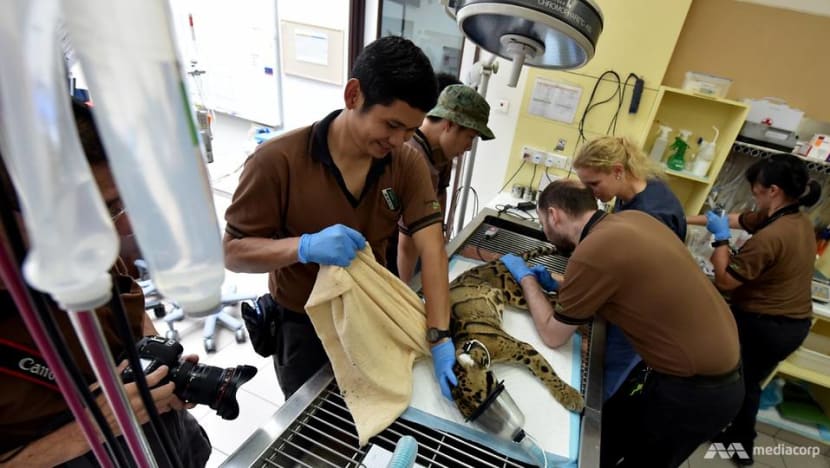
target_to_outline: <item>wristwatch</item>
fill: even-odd
[[[729,239],[724,239],[720,240],[716,240],[710,244],[714,248],[716,248],[722,246],[728,246],[729,244]]]
[[[440,340],[444,338],[450,337],[451,335],[449,330],[443,330],[433,327],[428,327],[426,335],[427,341],[431,343],[435,343]]]

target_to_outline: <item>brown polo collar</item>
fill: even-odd
[[[312,128],[309,152],[312,159],[324,165],[329,172],[335,177],[340,188],[344,195],[353,207],[357,207],[366,194],[374,187],[381,176],[392,159],[392,153],[388,153],[382,158],[373,160],[367,175],[363,190],[359,198],[355,198],[346,185],[342,175],[339,169],[334,162],[328,146],[328,133],[331,123],[343,110],[336,110],[328,115],[322,120],[314,124]]]
[[[580,242],[592,231],[593,227],[603,219],[604,219],[607,214],[604,210],[597,210],[592,216],[583,228],[580,237]]]

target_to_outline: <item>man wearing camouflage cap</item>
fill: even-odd
[[[406,144],[417,150],[424,158],[429,168],[434,188],[441,206],[442,213],[446,214],[447,188],[449,184],[453,162],[458,157],[470,149],[475,138],[479,137],[483,140],[493,140],[494,135],[487,125],[489,118],[490,106],[486,101],[474,88],[459,84],[446,87],[439,96],[437,105],[428,113],[420,127]],[[414,251],[411,239],[402,228],[398,248],[398,272],[401,279],[408,283],[413,274],[417,255]]]

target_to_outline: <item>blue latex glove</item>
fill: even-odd
[[[363,249],[366,242],[364,236],[353,229],[340,224],[337,224],[324,229],[318,233],[310,234],[303,234],[300,239],[298,251],[298,260],[302,263],[317,263],[321,265],[334,265],[343,267],[348,266],[355,257],[357,251]]]
[[[549,292],[558,291],[559,287],[558,281],[554,279],[546,268],[542,265],[536,265],[530,268],[531,272],[535,275],[540,285],[544,290]]]
[[[525,277],[529,275],[533,275],[533,273],[522,258],[513,254],[505,254],[499,259],[508,269],[516,282],[520,282]]]
[[[713,234],[716,241],[723,240],[727,240],[730,238],[731,234],[729,226],[728,215],[724,212],[723,214],[719,214],[713,211],[708,211],[706,214],[707,222],[706,226],[707,230]]]
[[[442,395],[451,401],[452,397],[450,385],[457,386],[457,379],[453,371],[453,367],[455,363],[455,348],[452,340],[446,340],[431,347],[433,360],[434,372],[440,386]]]

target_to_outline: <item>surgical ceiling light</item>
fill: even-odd
[[[603,27],[603,17],[600,9],[593,0],[444,0],[447,10],[456,20],[463,34],[471,41],[484,50],[513,62],[513,68],[508,86],[515,87],[518,80],[522,65],[553,69],[570,69],[582,67],[593,57],[598,39]]]
[[[535,67],[560,70],[578,68],[584,65],[593,58],[598,40],[603,28],[603,18],[600,8],[593,0],[441,0],[446,12],[456,20],[463,34],[480,48],[495,55],[512,61],[513,66],[508,86],[516,87],[523,64]],[[464,174],[459,207],[458,224],[459,229],[464,225],[467,205],[477,149],[477,139],[464,160]],[[483,66],[478,92],[486,98],[489,77],[496,69],[490,59]]]

